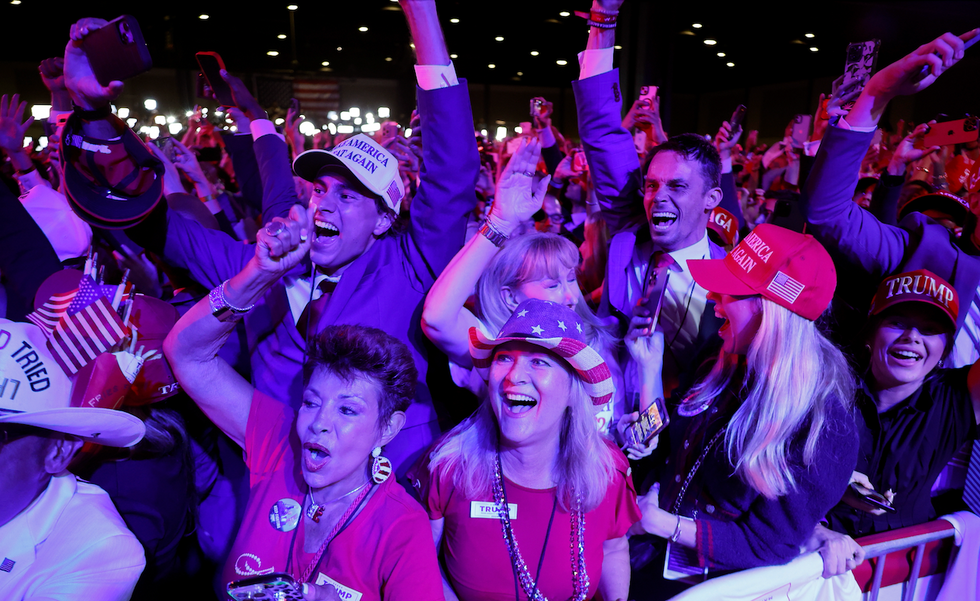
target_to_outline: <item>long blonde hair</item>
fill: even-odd
[[[569,269],[575,269],[579,263],[579,251],[572,242],[556,234],[535,232],[509,239],[493,259],[479,279],[477,285],[477,315],[487,327],[490,334],[495,336],[512,315],[512,309],[504,301],[501,290],[505,287],[516,289],[524,283],[548,277],[561,279]],[[583,331],[590,346],[598,349],[612,347],[615,341],[611,331],[594,314],[581,298],[573,309],[582,320]]]
[[[601,503],[614,476],[615,466],[612,451],[602,439],[595,424],[591,401],[580,379],[573,373],[569,393],[569,403],[562,420],[559,448],[554,477],[557,484],[557,497],[559,503],[566,512],[573,508],[576,495],[581,495],[583,511],[589,512]],[[492,487],[499,442],[499,426],[487,395],[478,410],[446,434],[431,453],[428,467],[430,472],[444,471],[451,474],[453,483],[469,500],[492,499]]]
[[[742,383],[732,382],[741,359],[722,350],[708,375],[692,389],[684,404],[694,407],[717,397],[734,384],[748,391],[729,423],[725,437],[726,453],[737,475],[748,485],[767,498],[774,499],[797,487],[788,453],[796,436],[807,430],[802,463],[808,467],[814,463],[817,445],[832,403],[838,403],[847,410],[851,408],[855,378],[843,353],[821,333],[816,324],[762,297],[762,321],[745,358],[746,369]]]

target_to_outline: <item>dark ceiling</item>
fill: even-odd
[[[842,71],[846,43],[876,37],[882,39],[881,61],[891,61],[942,32],[980,25],[980,2],[803,2],[759,3],[658,2],[628,1],[619,28],[620,54],[650,80],[670,78],[676,92],[694,93],[814,77],[834,76]],[[296,0],[298,10],[287,11],[288,0],[254,3],[205,0],[190,2],[98,2],[98,9],[41,0],[21,0],[17,6],[1,0],[0,20],[7,28],[0,40],[4,61],[36,61],[62,52],[70,23],[83,16],[114,17],[125,12],[138,18],[157,67],[195,69],[194,51],[216,50],[231,70],[255,71],[296,69],[308,72],[321,71],[326,60],[332,75],[340,77],[411,78],[412,57],[407,32],[398,4],[389,0],[359,0],[352,2]],[[561,11],[588,10],[588,0],[537,0],[485,2],[466,0],[437,3],[451,53],[457,54],[457,72],[475,82],[562,86],[577,77],[576,53],[584,46],[588,31],[582,18],[560,16]],[[705,46],[704,38],[716,39],[717,45]],[[290,23],[291,13],[295,20],[295,36]],[[294,40],[297,63],[293,63]]]

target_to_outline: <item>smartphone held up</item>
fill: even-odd
[[[88,59],[94,74],[101,85],[106,86],[113,81],[122,81],[148,71],[152,66],[152,60],[136,18],[130,15],[123,15],[111,21],[101,28],[91,32],[82,40],[81,47]]]

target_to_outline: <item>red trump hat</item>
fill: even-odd
[[[957,291],[946,280],[928,270],[921,269],[887,277],[882,281],[872,302],[870,315],[876,315],[897,304],[905,302],[919,302],[937,307],[949,319],[951,328],[955,330],[958,316],[959,302]]]
[[[759,295],[809,320],[816,320],[829,305],[836,287],[836,271],[830,255],[814,237],[769,224],[760,224],[723,259],[704,259],[688,261],[691,273],[697,283],[711,292],[736,296]]]

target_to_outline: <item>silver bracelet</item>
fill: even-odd
[[[216,288],[220,302],[236,313],[247,313],[254,308],[255,304],[253,304],[243,308],[237,307],[228,302],[225,293],[225,287],[230,280],[231,279],[226,279],[220,286]]]

